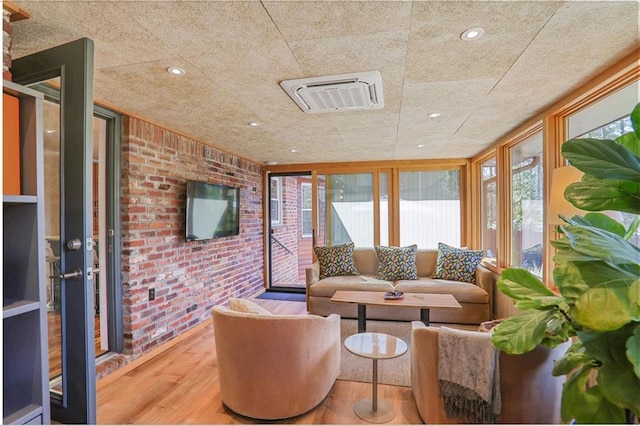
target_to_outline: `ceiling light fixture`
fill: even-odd
[[[472,28],[465,31],[460,35],[460,38],[465,41],[471,41],[476,40],[480,38],[484,35],[485,32],[483,28],[477,27],[476,28]]]
[[[256,122],[250,122],[249,121],[248,126],[252,127],[256,127],[260,126],[260,123]]]
[[[430,113],[426,116],[429,118],[437,118],[441,116],[441,113],[435,112],[431,113]]]
[[[419,144],[415,146],[418,148],[422,148],[426,145],[422,144]]]
[[[166,71],[171,74],[177,76],[181,76],[187,73],[186,72],[185,70],[178,67],[171,66],[171,67],[166,68]]]
[[[295,149],[290,149],[289,152],[294,153],[298,152],[298,150],[294,148]]]

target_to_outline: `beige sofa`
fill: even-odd
[[[556,377],[551,374],[555,359],[561,358],[570,344],[567,342],[553,349],[539,346],[532,351],[522,355],[509,355],[501,352],[499,357],[501,404],[500,423],[513,424],[527,423],[560,424],[560,405],[564,376]],[[428,424],[460,423],[460,419],[451,419],[446,416],[438,382],[438,349],[439,327],[427,327],[420,322],[413,322],[411,341],[411,376],[412,390],[419,413],[423,421]]]
[[[467,324],[477,324],[492,319],[492,303],[494,276],[490,271],[482,266],[478,267],[476,273],[476,284],[429,278],[435,272],[438,250],[420,249],[416,250],[416,261],[418,280],[401,280],[394,282],[376,279],[378,266],[377,254],[374,248],[355,248],[353,254],[354,264],[360,275],[330,277],[319,280],[319,263],[315,263],[306,270],[307,309],[310,313],[326,316],[334,312],[344,318],[357,318],[357,305],[329,300],[337,290],[360,291],[399,291],[407,293],[427,293],[452,294],[461,305],[463,309],[430,309],[430,321],[434,323]],[[404,308],[381,306],[367,306],[367,318],[374,319],[411,321],[420,319],[420,310],[416,308]]]
[[[267,313],[256,313],[238,312],[222,306],[213,306],[212,313],[222,402],[233,411],[244,416],[264,420],[284,419],[302,414],[319,405],[330,391],[340,371],[340,318],[336,314],[326,318],[312,315],[271,315]]]

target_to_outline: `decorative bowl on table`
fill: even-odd
[[[395,291],[397,292],[386,292],[384,296],[385,301],[386,300],[390,300],[401,299],[404,297],[404,293],[403,292],[399,292]]]

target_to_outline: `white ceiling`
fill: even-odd
[[[16,58],[86,36],[95,42],[95,98],[258,163],[266,162],[291,163],[472,157],[497,141],[502,136],[638,47],[638,1],[623,1],[237,1],[28,1],[13,2],[31,14],[31,19],[14,22],[12,54]],[[371,111],[318,114],[304,114],[279,86],[281,80],[361,71],[382,72],[385,108]],[[462,41],[459,34],[471,27],[485,28],[484,38],[471,42]],[[171,65],[186,69],[185,76],[173,77],[164,70]],[[443,114],[435,120],[425,117],[431,111]],[[252,120],[262,124],[258,127],[247,126]]]

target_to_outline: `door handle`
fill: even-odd
[[[76,268],[73,272],[65,273],[60,275],[59,278],[62,280],[70,279],[75,278],[81,278],[83,275],[83,271],[78,268]]]

